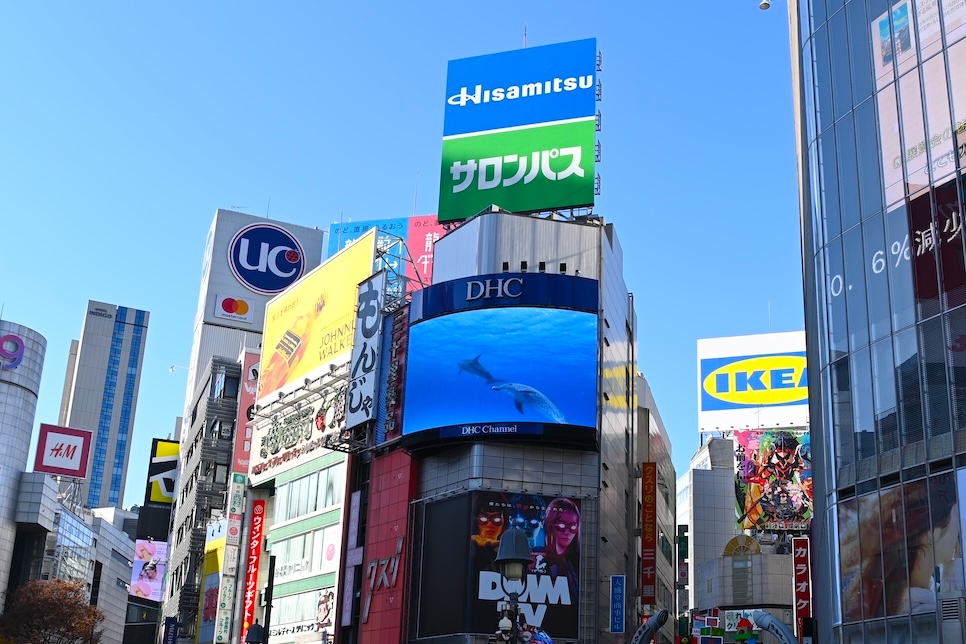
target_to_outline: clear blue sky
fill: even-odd
[[[297,224],[324,227],[343,216],[356,220],[411,215],[418,172],[417,213],[436,213],[447,60],[520,48],[526,27],[530,46],[596,36],[603,55],[602,194],[595,210],[616,225],[624,250],[628,289],[635,293],[640,326],[639,366],[651,384],[670,435],[679,475],[697,446],[697,338],[803,329],[801,271],[787,14],[781,1],[764,13],[754,0],[671,2],[255,2],[6,2],[0,4],[0,291],[4,318],[38,329],[49,341],[36,423],[56,422],[69,342],[79,336],[88,298],[151,311],[125,506],[141,502],[151,438],[169,435],[184,404],[185,370],[167,368],[188,363],[206,231],[217,207],[265,215]]]

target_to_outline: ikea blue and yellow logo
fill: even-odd
[[[701,387],[701,411],[709,411],[806,404],[808,399],[808,388],[806,358],[804,352],[790,352],[778,354],[704,359],[700,361]]]

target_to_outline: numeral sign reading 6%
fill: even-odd
[[[904,260],[908,261],[911,256],[909,235],[907,233],[902,241],[896,241],[892,243],[889,249],[892,261],[895,267],[899,267],[900,263]],[[886,250],[880,250],[873,254],[871,262],[871,269],[876,274],[882,273],[886,268]],[[833,297],[840,295],[843,289],[843,279],[842,275],[838,274],[833,276],[830,282],[830,290]]]

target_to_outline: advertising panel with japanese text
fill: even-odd
[[[252,516],[250,524],[249,541],[245,556],[245,585],[243,589],[242,620],[242,627],[240,635],[240,641],[245,641],[248,630],[254,621],[259,589],[258,584],[258,577],[264,534],[264,524],[266,517],[266,501],[256,499],[253,503]]]
[[[376,231],[372,230],[335,255],[283,293],[268,303],[258,387],[260,400],[279,391],[288,392],[302,385],[304,379],[316,377],[327,371],[329,365],[347,362],[351,351],[358,284],[371,275],[375,252]]]
[[[232,472],[247,475],[250,467],[250,455],[252,444],[252,429],[250,423],[254,420],[260,353],[254,350],[246,349],[243,353],[241,359],[242,365],[241,384],[238,395],[238,412],[235,427],[234,447],[232,461]]]
[[[395,273],[402,272],[407,279],[407,292],[413,292],[431,283],[434,251],[434,244],[446,232],[435,215],[418,215],[418,216],[338,223],[330,225],[328,255],[331,256],[372,229],[377,229],[377,249],[382,252],[374,260],[373,273],[385,269]],[[400,249],[397,245],[400,238],[405,242],[405,248]]]
[[[734,431],[736,474],[736,513],[738,530],[753,529],[763,531],[807,531],[811,524],[813,503],[810,434],[806,431],[782,430]]]
[[[641,554],[641,604],[657,604],[657,560],[658,536],[657,513],[657,463],[645,462],[642,467],[641,509],[642,513]]]
[[[793,570],[793,588],[794,610],[796,622],[796,633],[802,634],[804,620],[812,617],[811,565],[810,542],[808,536],[797,536],[792,538]]]
[[[485,440],[541,437],[563,443],[593,445],[596,441],[598,381],[598,348],[597,281],[584,278],[552,274],[504,274],[466,278],[431,286],[413,296],[410,313],[409,348],[403,412],[403,437],[409,444],[438,440]]]
[[[383,312],[386,297],[387,275],[385,271],[381,271],[359,285],[355,329],[346,405],[347,409],[346,427],[350,430],[374,419],[378,411],[377,388],[379,357],[382,342]]]
[[[440,183],[439,222],[467,219],[494,203],[514,213],[593,205],[596,122],[596,103],[598,99],[596,39],[587,39],[449,61],[444,108],[444,132]]]
[[[705,339],[698,339],[699,430],[703,432],[771,427],[805,427],[808,423],[808,377],[805,354],[805,332],[792,332]]]

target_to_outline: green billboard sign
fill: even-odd
[[[440,222],[463,220],[476,214],[493,204],[520,213],[593,205],[595,190],[594,164],[596,129],[596,40],[589,39],[449,62],[438,216]]]

